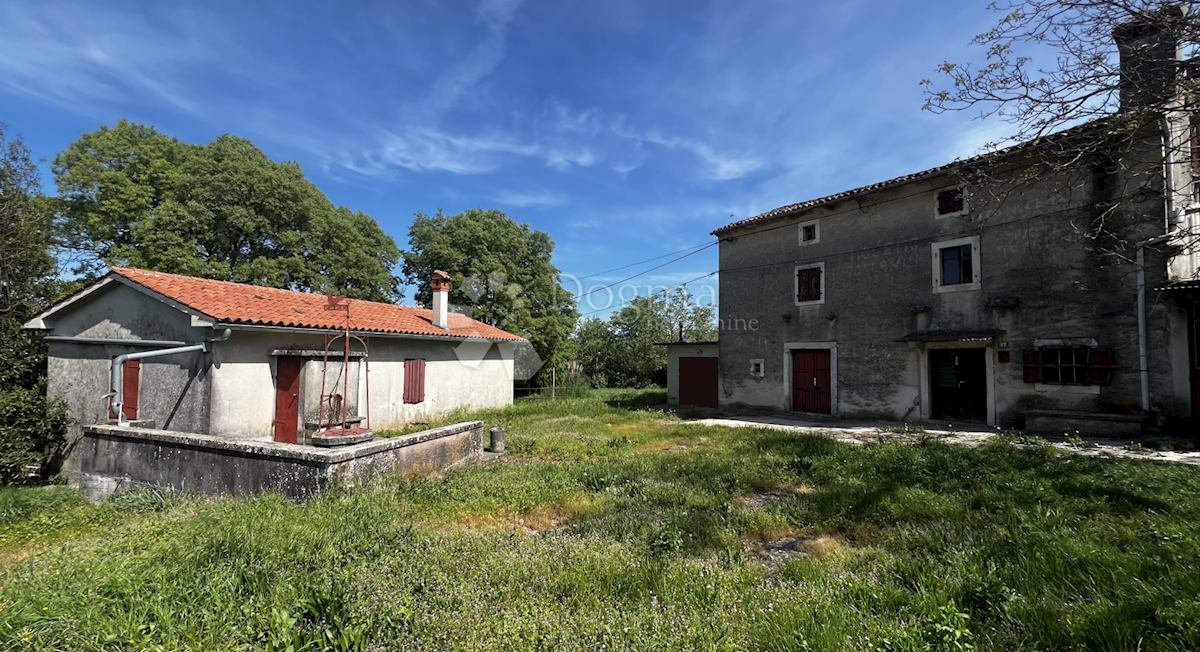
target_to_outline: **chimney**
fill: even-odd
[[[431,280],[432,296],[432,320],[434,326],[444,329],[448,329],[448,296],[450,280],[450,276],[446,271],[434,270]]]
[[[1148,107],[1165,102],[1178,94],[1178,79],[1181,50],[1177,34],[1184,21],[1186,9],[1183,3],[1169,5],[1114,28],[1112,34],[1119,53],[1119,95],[1121,111]]]

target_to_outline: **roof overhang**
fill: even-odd
[[[482,341],[513,344],[528,343],[528,339],[522,338],[512,339],[490,338],[478,336],[443,335],[381,331],[350,330],[351,335],[362,337],[425,340],[455,342]],[[343,334],[345,330],[315,327],[293,326],[281,326],[265,324],[249,324],[234,322],[219,322],[213,328],[265,332],[279,332],[300,334],[337,335]]]
[[[998,329],[980,329],[978,330],[940,330],[918,331],[910,333],[896,340],[897,342],[918,343],[963,342],[986,342],[991,341],[1006,332]]]
[[[1170,282],[1160,286],[1155,287],[1155,291],[1172,291],[1195,290],[1200,290],[1200,279],[1190,279]]]

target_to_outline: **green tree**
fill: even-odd
[[[534,230],[527,224],[519,224],[499,210],[471,209],[449,217],[441,211],[431,217],[418,212],[409,230],[411,250],[404,253],[403,273],[407,283],[417,287],[416,299],[427,305],[432,301],[430,278],[433,271],[439,269],[451,274],[450,302],[463,312],[478,320],[527,338],[543,363],[541,375],[554,366],[559,368],[574,357],[570,336],[578,316],[574,297],[561,286],[560,272],[552,263],[553,242],[547,233]]]
[[[10,484],[26,480],[21,467],[38,464],[54,454],[64,441],[67,421],[65,407],[60,401],[48,400],[46,394],[46,348],[21,329],[22,322],[44,307],[54,291],[57,268],[52,251],[53,242],[48,213],[41,209],[37,168],[21,137],[7,140],[4,125],[0,124],[0,361],[0,462],[0,484]]]
[[[678,288],[673,292],[635,298],[630,304],[613,314],[607,322],[592,318],[582,323],[574,335],[581,365],[587,374],[597,380],[602,378],[609,386],[632,387],[665,384],[667,351],[657,344],[676,341],[681,337],[686,341],[715,341],[718,334],[714,306],[694,305],[692,295],[683,288]]]
[[[64,246],[76,255],[78,273],[95,274],[105,265],[135,266],[166,272],[308,291],[334,291],[358,298],[380,301],[398,300],[398,280],[391,271],[399,262],[399,248],[367,214],[335,206],[307,179],[296,162],[276,163],[248,140],[224,134],[208,145],[185,144],[148,127],[121,120],[116,126],[85,134],[56,157],[53,168],[60,197],[54,202]]]

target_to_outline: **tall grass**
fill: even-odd
[[[10,565],[0,579],[0,646],[21,650],[369,650],[1045,650],[1169,650],[1200,646],[1200,472],[1190,467],[1067,456],[1003,443],[970,450],[934,442],[845,445],[817,436],[768,430],[709,428],[626,406],[654,404],[654,397],[607,391],[583,399],[531,400],[476,416],[507,427],[510,455],[495,463],[456,470],[437,478],[392,478],[296,504],[277,496],[217,501],[144,496],[93,507],[55,496],[62,504],[7,508],[0,494],[0,527],[72,513],[106,514],[108,528],[98,540],[93,527]],[[767,560],[764,550],[782,542],[799,552]]]

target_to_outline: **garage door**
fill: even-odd
[[[679,362],[679,404],[699,407],[718,408],[718,357],[680,357]]]

